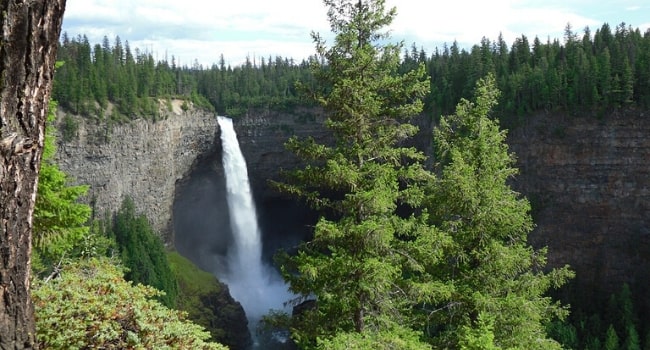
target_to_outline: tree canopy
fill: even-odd
[[[400,47],[399,72],[404,73],[424,65],[430,81],[431,90],[424,99],[426,111],[436,117],[453,113],[459,98],[470,98],[477,80],[491,72],[501,93],[500,102],[495,108],[500,113],[502,122],[511,125],[523,122],[527,115],[540,111],[603,116],[606,111],[617,108],[650,107],[650,78],[647,67],[650,61],[650,31],[643,32],[624,23],[615,26],[605,23],[593,30],[588,27],[580,33],[567,24],[563,38],[528,38],[524,34],[508,44],[501,35],[496,38],[485,38],[471,47],[461,47],[456,41],[427,52],[413,43],[411,47]],[[118,37],[106,38],[100,43],[90,43],[86,36],[69,37],[64,33],[61,39],[58,59],[67,63],[57,71],[53,93],[66,111],[94,117],[126,120],[136,117],[159,118],[159,99],[180,98],[222,114],[239,116],[250,108],[286,109],[299,104],[310,104],[313,100],[304,98],[294,84],[297,80],[304,86],[314,88],[316,83],[309,62],[324,56],[298,61],[285,57],[248,58],[242,65],[234,66],[227,65],[223,56],[213,65],[206,67],[193,63],[182,63],[173,57],[157,58],[150,52],[134,48]],[[115,108],[109,109],[108,102],[114,103]]]
[[[82,241],[89,232],[88,221],[91,214],[91,209],[88,205],[78,202],[78,199],[86,194],[88,186],[80,185],[70,185],[68,176],[60,170],[54,160],[54,156],[56,152],[56,130],[53,124],[55,120],[57,106],[56,102],[51,101],[48,113],[48,123],[45,136],[43,153],[33,219],[34,224],[33,251],[36,256],[34,268],[47,270],[66,256],[70,258],[74,256],[73,250],[80,248]]]
[[[397,215],[398,205],[416,205],[423,198],[419,185],[430,177],[421,165],[423,154],[412,148],[401,147],[399,143],[414,134],[418,129],[405,121],[422,110],[422,99],[429,90],[423,65],[407,74],[398,74],[400,45],[378,45],[377,40],[388,39],[388,34],[382,31],[395,17],[395,9],[385,9],[383,1],[324,1],[329,8],[328,15],[336,39],[330,48],[318,34],[313,34],[318,57],[310,61],[315,77],[324,89],[311,92],[328,113],[326,125],[335,137],[335,145],[316,144],[312,139],[291,139],[287,144],[289,149],[310,163],[305,168],[292,173],[287,183],[278,184],[280,189],[298,195],[324,213],[316,225],[313,240],[303,244],[296,256],[285,256],[282,262],[284,277],[290,284],[290,290],[305,299],[316,296],[318,305],[313,309],[304,311],[295,321],[293,336],[302,347],[314,346],[317,338],[327,339],[340,332],[366,333],[392,329],[398,325],[411,299],[405,295],[401,267],[408,262],[407,253],[402,246],[413,233],[408,229],[424,225],[419,217]]]
[[[385,349],[390,338],[396,346],[415,349],[433,345],[445,348],[560,348],[559,344],[546,335],[545,324],[553,318],[566,316],[566,309],[545,295],[549,289],[562,285],[572,274],[567,268],[546,271],[545,250],[535,250],[527,244],[527,234],[533,229],[529,203],[506,184],[515,173],[513,156],[508,152],[504,134],[496,120],[488,118],[500,95],[493,75],[478,80],[473,101],[461,100],[454,115],[443,118],[433,137],[437,152],[435,169],[424,168],[425,155],[403,143],[418,130],[407,120],[421,112],[429,88],[423,62],[406,71],[400,71],[401,45],[390,44],[386,29],[395,15],[395,9],[386,9],[383,1],[325,1],[335,39],[331,47],[317,34],[313,34],[318,57],[311,62],[313,74],[321,89],[311,92],[327,113],[325,124],[335,138],[331,144],[320,144],[312,139],[290,139],[286,146],[306,162],[305,167],[288,173],[286,183],[275,183],[280,190],[296,195],[321,212],[311,240],[300,245],[296,254],[279,256],[284,278],[302,303],[289,322],[294,340],[303,348],[321,347],[336,348],[371,346]]]
[[[505,142],[506,132],[499,129],[498,120],[490,117],[499,93],[492,75],[478,80],[474,101],[461,99],[454,114],[442,118],[434,133],[438,177],[428,186],[426,206],[429,210],[431,224],[446,232],[453,242],[445,248],[445,259],[429,267],[429,277],[452,286],[453,290],[448,299],[433,305],[426,322],[435,325],[430,331],[437,345],[455,347],[480,333],[493,340],[493,345],[502,348],[559,349],[560,345],[546,336],[545,326],[551,319],[566,317],[567,310],[547,296],[547,292],[564,284],[573,274],[567,267],[548,271],[546,267],[546,251],[533,249],[527,242],[527,236],[534,228],[528,201],[509,187],[508,180],[518,172],[513,166],[515,161]]]
[[[167,259],[166,250],[159,236],[155,234],[146,216],[136,214],[133,201],[130,197],[126,197],[113,221],[112,234],[119,248],[121,255],[121,260],[128,269],[125,275],[126,279],[135,283],[141,283],[156,288],[165,293],[159,297],[161,302],[169,307],[174,307],[178,293],[178,285]]]

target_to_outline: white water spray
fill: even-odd
[[[283,309],[283,303],[291,297],[286,286],[276,271],[271,266],[264,266],[261,257],[262,250],[261,235],[257,220],[256,212],[251,193],[246,163],[240,148],[231,118],[218,116],[218,121],[221,131],[221,137],[223,152],[223,164],[225,172],[227,191],[227,199],[232,230],[234,238],[234,246],[229,249],[228,256],[228,271],[223,281],[229,286],[232,296],[241,303],[247,315],[249,322],[249,327],[254,328],[263,315],[271,309]]]

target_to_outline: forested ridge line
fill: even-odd
[[[624,107],[650,108],[650,31],[642,32],[622,22],[613,29],[607,22],[593,32],[588,27],[578,32],[567,24],[563,38],[542,40],[536,37],[531,42],[524,34],[508,45],[501,35],[495,41],[485,38],[469,49],[462,48],[455,42],[429,53],[414,44],[402,54],[400,72],[408,72],[424,62],[430,81],[431,92],[425,97],[425,111],[435,117],[451,113],[459,99],[469,97],[477,80],[491,72],[496,76],[497,86],[502,92],[498,111],[506,125],[517,124],[525,115],[540,111],[603,115],[608,110]],[[304,86],[313,87],[314,81],[309,68],[317,58],[311,57],[300,62],[279,56],[248,59],[240,66],[226,65],[223,54],[218,62],[207,68],[195,62],[192,66],[178,64],[174,56],[156,60],[152,53],[131,48],[128,42],[116,37],[112,43],[106,36],[102,43],[91,45],[85,35],[71,38],[65,32],[61,39],[58,59],[66,63],[56,71],[54,97],[65,110],[82,115],[121,120],[142,117],[157,118],[158,98],[182,98],[222,114],[237,116],[252,108],[286,109],[307,102],[301,99],[295,83],[299,81]],[[105,116],[109,101],[118,107]]]

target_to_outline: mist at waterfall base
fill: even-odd
[[[226,257],[227,266],[221,277],[229,287],[232,296],[242,304],[249,321],[249,326],[253,332],[259,320],[272,309],[284,309],[283,304],[292,297],[279,273],[271,266],[262,262],[262,239],[250,186],[245,159],[240,149],[231,119],[219,116],[218,120],[221,130],[223,165],[226,182],[227,198],[231,228],[233,235],[233,244],[228,250]]]

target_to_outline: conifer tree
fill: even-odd
[[[604,350],[618,350],[619,348],[619,338],[615,330],[613,325],[610,324],[605,335],[605,337]]]
[[[74,186],[69,184],[67,175],[60,170],[53,159],[56,152],[56,140],[55,129],[54,125],[47,125],[46,130],[41,168],[40,172],[33,220],[34,224],[34,252],[40,263],[49,266],[34,266],[38,268],[50,268],[65,256],[71,258],[71,252],[88,233],[87,223],[90,217],[91,209],[88,205],[77,202],[80,197],[86,194],[88,186],[80,185]],[[48,113],[48,123],[53,123],[55,119],[56,102],[51,101]]]
[[[280,257],[284,276],[292,291],[303,300],[316,297],[315,308],[305,310],[293,320],[293,337],[301,347],[312,347],[317,339],[329,339],[339,347],[352,341],[366,344],[387,337],[386,333],[411,336],[411,332],[400,327],[405,312],[413,303],[404,282],[402,266],[406,263],[408,238],[427,228],[419,217],[397,214],[398,205],[418,206],[423,194],[420,184],[432,177],[421,166],[424,155],[412,148],[400,147],[399,142],[413,135],[417,128],[404,122],[422,110],[422,99],[428,91],[423,64],[402,75],[398,74],[401,45],[383,44],[390,37],[382,29],[391,23],[396,13],[394,9],[386,10],[382,0],[374,1],[326,0],[329,21],[335,37],[333,46],[329,47],[320,35],[313,34],[318,55],[310,63],[321,86],[328,88],[314,92],[315,99],[324,107],[328,117],[325,126],[333,133],[334,145],[318,144],[313,139],[301,140],[294,138],[287,142],[287,147],[308,163],[305,168],[291,173],[284,184],[277,184],[280,190],[297,195],[324,213],[315,226],[312,240],[301,245],[297,255]],[[375,334],[368,341],[367,333]]]
[[[140,283],[151,286],[164,292],[159,298],[162,303],[169,307],[174,307],[178,293],[178,285],[168,262],[163,243],[153,231],[146,216],[136,214],[134,204],[131,198],[127,197],[123,201],[121,208],[115,216],[113,224],[113,234],[121,253],[121,260],[129,270],[125,275],[126,279],[135,283]]]
[[[498,94],[493,76],[489,75],[477,83],[475,102],[461,99],[454,115],[443,117],[434,133],[440,177],[431,183],[428,205],[431,223],[449,234],[453,242],[445,250],[445,259],[427,269],[431,273],[427,278],[450,285],[453,289],[449,299],[435,303],[425,315],[427,323],[434,325],[429,331],[436,344],[443,348],[455,348],[465,340],[458,337],[469,333],[473,338],[488,339],[493,336],[494,344],[502,348],[559,349],[560,345],[546,336],[544,326],[552,318],[565,315],[567,311],[544,294],[550,289],[561,285],[573,274],[566,267],[545,272],[546,250],[535,250],[527,244],[527,235],[533,228],[529,203],[509,187],[508,180],[516,174],[513,155],[508,152],[504,131],[500,130],[497,121],[488,117],[497,100]],[[488,332],[479,337],[480,331]]]

